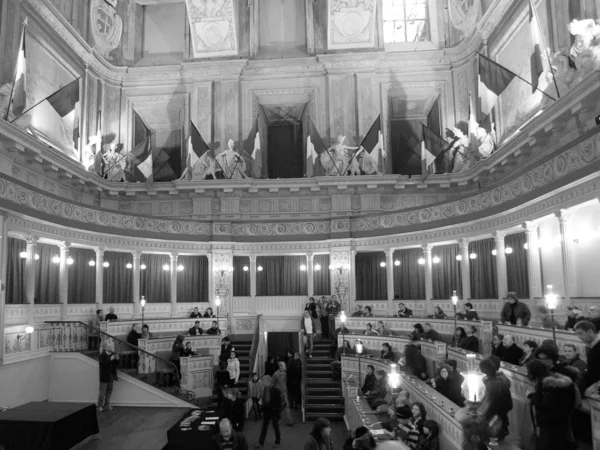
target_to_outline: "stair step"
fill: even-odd
[[[307,395],[306,401],[306,405],[311,406],[324,404],[337,405],[342,405],[343,399],[339,396],[317,396],[313,398]]]
[[[343,414],[337,413],[338,412],[334,413],[329,412],[325,413],[319,413],[317,414],[313,412],[314,413],[306,413],[306,421],[309,422],[313,422],[322,417],[322,418],[326,418],[331,422],[342,422],[344,419]]]

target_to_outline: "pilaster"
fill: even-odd
[[[461,260],[460,259],[461,269],[462,295],[463,299],[467,300],[471,298],[470,269],[469,244],[469,240],[466,238],[462,238],[459,240]]]
[[[24,275],[24,287],[25,295],[24,300],[27,305],[28,314],[28,323],[32,323],[34,318],[34,308],[35,286],[35,258],[37,242],[39,238],[36,236],[26,236],[26,249],[27,257],[25,262]]]
[[[250,295],[252,299],[253,303],[256,296],[256,280],[257,274],[256,267],[256,258],[257,258],[256,254],[251,254],[249,258],[250,260],[250,268],[249,266],[250,274]]]
[[[506,262],[505,243],[504,239],[506,235],[506,231],[495,231],[494,236],[495,248],[497,253],[495,257],[496,259],[496,269],[498,292],[498,296],[499,300],[506,298],[508,293],[508,288],[507,273]]]
[[[349,297],[348,312],[351,313],[354,311],[356,300],[356,250],[352,249],[350,253],[350,290]]]
[[[572,223],[573,211],[566,209],[562,209],[556,214],[559,220],[561,239],[561,249],[562,265],[564,284],[564,296],[565,306],[572,305],[572,298],[578,296],[578,284],[577,263],[575,255],[574,242],[570,237],[572,234]]]
[[[177,317],[177,268],[178,253],[170,253],[170,291],[171,313],[171,317]]]
[[[70,242],[60,242],[58,245],[60,252],[59,275],[59,302],[61,306],[61,320],[67,320],[68,289],[69,282],[68,273],[68,266],[67,262],[68,256],[68,251],[70,246]]]
[[[97,308],[102,308],[103,300],[103,277],[104,269],[103,265],[104,261],[104,257],[105,247],[95,247],[96,257],[96,293],[95,297],[96,303]]]
[[[132,271],[133,269],[132,291],[133,313],[133,317],[136,318],[141,316],[141,308],[140,301],[141,297],[140,292],[141,268],[141,251],[137,250],[132,252],[133,260],[133,264]]]
[[[542,298],[543,294],[542,289],[540,250],[538,244],[538,223],[536,222],[529,221],[524,224],[527,244],[528,278],[529,282],[529,295],[531,300],[538,298]]]
[[[0,320],[0,366],[3,366],[5,348],[4,337],[4,329],[5,325],[4,314],[6,302],[6,282],[8,254],[8,213],[4,211],[0,211],[0,311],[2,311],[2,317]]]
[[[432,275],[432,244],[424,244],[422,246],[425,262],[425,280],[426,302],[426,306],[425,310],[427,314],[433,313],[432,312],[433,282]]]
[[[331,266],[330,275],[331,295],[337,295],[344,311],[349,311],[350,303],[351,255],[351,248],[350,245],[347,246],[334,247],[330,248],[330,262]]]
[[[306,254],[307,262],[307,289],[309,297],[314,296],[314,254],[310,252]]]
[[[232,292],[233,254],[232,249],[213,249],[212,257],[213,259],[213,271],[209,276],[214,279],[214,290],[208,294],[211,299],[211,306],[215,309],[214,301],[218,295],[221,301],[221,305],[219,309],[220,313],[220,317],[225,317],[231,314],[230,307],[231,309],[233,290]]]
[[[386,258],[386,279],[387,291],[388,311],[391,315],[395,312],[394,301],[393,303],[394,293],[394,272],[393,257],[394,249],[390,248],[385,250]]]

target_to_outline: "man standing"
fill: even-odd
[[[111,349],[106,346],[103,346],[103,350],[99,357],[99,393],[97,405],[97,411],[101,412],[105,409],[111,412],[114,408],[110,405],[110,400],[113,389],[113,384],[117,379],[117,369],[119,356],[113,353]]]
[[[255,448],[263,448],[267,434],[269,422],[272,423],[275,434],[275,442],[273,448],[277,448],[280,447],[281,440],[279,424],[280,414],[282,407],[282,397],[280,392],[275,385],[275,381],[272,377],[266,376],[264,379],[265,387],[262,398],[264,415],[262,427],[258,443],[255,444]]]
[[[314,323],[312,318],[310,315],[309,310],[304,310],[303,317],[301,323],[301,328],[302,330],[306,348],[306,352],[310,358],[312,358],[313,348],[313,343],[315,332],[313,328]]]
[[[201,335],[203,334],[203,330],[200,325],[200,321],[195,321],[194,326],[189,329],[188,331],[191,336]]]
[[[327,310],[329,304],[327,301],[325,296],[322,296],[319,300],[318,304],[320,316],[321,332],[323,339],[329,339],[328,314]]]
[[[575,326],[575,332],[580,340],[588,346],[586,350],[588,367],[584,378],[585,384],[588,387],[600,380],[600,334],[597,333],[593,324],[588,321],[580,321]]]
[[[338,299],[337,295],[331,295],[331,301],[328,306],[327,310],[328,314],[328,323],[329,331],[328,330],[329,339],[333,337],[335,330],[335,319],[341,310],[341,306]]]
[[[230,338],[227,336],[222,339],[221,344],[221,348],[219,358],[219,360],[226,363],[229,359],[230,358],[233,347],[231,343]]]
[[[531,314],[530,310],[526,304],[520,302],[515,292],[508,292],[507,301],[504,305],[501,315],[501,323],[523,326],[527,326],[531,318]]]
[[[295,426],[291,417],[291,412],[289,408],[290,405],[287,388],[287,371],[285,362],[279,360],[278,365],[278,370],[273,374],[274,383],[277,388],[280,391],[283,404],[282,405],[282,409],[285,408],[285,413],[287,420],[287,426]]]
[[[248,445],[244,435],[233,430],[232,425],[229,419],[225,418],[220,421],[219,426],[220,433],[214,436],[212,450],[248,450]]]
[[[503,337],[503,342],[504,350],[501,359],[503,361],[516,366],[519,365],[520,360],[524,353],[522,349],[515,343],[511,335],[507,334]]]
[[[100,334],[100,322],[105,320],[104,319],[103,309],[98,309],[95,316],[92,318],[91,323],[92,330],[88,340],[89,346],[89,350],[99,350]]]

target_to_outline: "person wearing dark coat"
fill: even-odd
[[[302,450],[333,450],[333,442],[331,436],[331,424],[326,418],[318,418],[315,422],[312,430],[307,441]]]
[[[386,360],[395,361],[395,356],[389,343],[388,344],[387,342],[382,344],[382,348],[380,358]]]
[[[468,302],[463,305],[464,312],[460,312],[456,314],[459,319],[462,320],[479,320],[478,314],[473,307],[472,303]]]
[[[200,325],[200,321],[195,321],[194,326],[189,329],[188,331],[189,335],[194,336],[203,334],[203,330]]]
[[[473,326],[469,326],[471,327],[467,327],[467,337],[461,342],[460,346],[463,350],[468,351],[475,353],[479,353],[479,339],[475,336],[477,329]]]
[[[290,409],[298,409],[298,405],[301,404],[301,390],[302,368],[302,364],[300,359],[300,355],[297,351],[292,359],[291,357],[287,366],[287,381],[288,395],[290,402]]]
[[[519,365],[524,366],[530,361],[535,359],[534,352],[537,347],[537,342],[530,340],[526,340],[523,344],[523,355],[519,361]]]
[[[535,391],[528,396],[532,410],[532,416],[535,420],[534,425],[534,431],[537,427],[539,435],[537,436],[536,449],[543,450],[573,450],[577,447],[571,425],[571,419],[577,403],[577,395],[574,383],[569,377],[558,373],[551,373],[549,366],[540,360],[534,360],[527,363],[528,377],[535,382]]]
[[[503,342],[504,335],[502,334],[497,334],[493,336],[492,341],[492,355],[496,356],[502,360],[505,349]]]
[[[568,306],[567,308],[568,312],[567,319],[565,323],[565,329],[569,330],[574,328],[577,323],[586,319],[579,308],[575,306]]]
[[[374,389],[373,389],[366,394],[366,400],[373,409],[373,402],[380,399],[384,399],[387,393],[387,386],[388,382],[387,379],[387,374],[384,370],[379,370],[375,373],[376,381]]]
[[[275,441],[274,448],[280,447],[281,440],[279,422],[280,417],[283,406],[281,392],[275,385],[274,380],[269,376],[263,380],[265,386],[262,399],[263,407],[263,422],[258,444],[262,447],[264,445],[268,429],[269,422],[272,423],[275,434]]]
[[[99,357],[99,393],[97,407],[98,412],[101,412],[105,409],[111,411],[114,409],[110,404],[110,400],[113,389],[113,384],[117,379],[117,369],[119,361],[119,356],[115,354],[109,349],[105,347]]]
[[[221,361],[227,362],[229,360],[231,352],[233,349],[230,339],[228,336],[227,336],[222,339],[220,352],[219,359]]]
[[[399,303],[398,307],[398,311],[396,315],[398,317],[413,317],[413,313],[412,310],[405,306],[404,303]]]
[[[446,365],[448,365],[451,369],[450,377],[451,387],[450,386],[451,397],[447,397],[459,406],[461,407],[464,406],[464,398],[462,394],[462,385],[464,381],[464,377],[457,369],[458,364],[456,360],[451,359],[446,361]]]
[[[496,415],[501,422],[502,426],[501,430],[494,437],[501,439],[508,435],[508,427],[509,425],[508,414],[513,408],[512,399],[510,389],[505,382],[497,377],[497,365],[490,358],[480,361],[480,371],[486,375],[483,380],[486,390],[480,409],[483,419],[488,422]]]
[[[507,324],[527,326],[531,318],[531,313],[529,307],[524,303],[520,302],[515,292],[509,292],[507,298],[508,301],[504,304],[501,314],[501,322]]]
[[[310,312],[309,313],[310,317],[314,320],[318,319],[317,306],[314,297],[310,297],[308,302],[305,306],[305,310]]]
[[[592,323],[588,321],[582,321],[577,323],[574,330],[580,340],[587,345],[586,351],[588,368],[584,378],[586,388],[600,380],[600,336]]]
[[[272,376],[278,369],[278,364],[277,366],[276,358],[272,356],[268,356],[266,361],[265,362],[265,370],[264,375]]]
[[[202,317],[202,313],[200,313],[198,307],[195,307],[189,317],[192,318],[200,318]]]
[[[515,343],[511,335],[506,334],[503,339],[503,345],[505,349],[503,355],[504,356],[500,359],[504,362],[515,365],[519,365],[519,363],[524,354],[523,350]]]
[[[132,325],[132,328],[127,337],[127,342],[132,345],[137,347],[138,345],[138,340],[140,339],[141,335],[139,324],[136,323]]]
[[[367,375],[365,376],[363,385],[361,388],[361,392],[366,395],[369,392],[375,389],[375,384],[376,386],[377,379],[374,372],[374,366],[372,365],[368,365],[367,368]]]
[[[439,450],[439,427],[438,423],[432,420],[425,420],[423,427],[423,434],[419,437],[419,441],[416,450]]]
[[[440,368],[436,377],[431,380],[432,387],[442,395],[458,405],[459,403],[454,397],[456,396],[455,387],[452,382],[451,376],[452,372],[451,367],[445,364],[441,364]]]
[[[178,335],[173,343],[170,357],[170,361],[174,364],[177,369],[177,374],[179,379],[181,379],[181,371],[180,358],[185,356],[185,348],[183,343],[184,339],[182,335]]]
[[[425,358],[421,355],[420,351],[420,347],[413,345],[406,345],[404,349],[404,370],[411,375],[415,376],[420,379],[423,380],[427,379],[426,368],[426,362]]]
[[[244,435],[235,431],[232,426],[231,422],[227,417],[221,420],[219,425],[220,433],[215,435],[212,440],[212,450],[248,450],[248,445]]]

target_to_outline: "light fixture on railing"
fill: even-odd
[[[103,261],[103,266],[104,268],[108,268],[110,265],[111,264],[107,261],[105,261],[104,263]]]
[[[177,271],[180,272],[184,271],[184,266],[181,264],[180,263],[177,267]]]
[[[392,395],[394,395],[394,391],[400,386],[400,375],[397,371],[397,364],[393,363],[390,366],[390,372],[388,376],[388,382],[390,386],[392,389]]]
[[[477,258],[477,254],[475,253],[471,253],[469,256],[470,259],[473,260]]]
[[[497,254],[497,250],[495,249],[493,249],[491,253],[492,253],[493,256],[496,256]]]
[[[314,267],[314,271],[319,271],[321,270],[321,266],[320,264],[316,264]]]
[[[170,269],[170,265],[168,264],[164,264],[162,267],[164,271],[169,271]]]
[[[441,260],[438,256],[434,256],[432,260],[433,264],[438,264],[442,261]]]
[[[245,265],[244,267],[243,265],[243,270],[244,272],[248,272],[249,271],[249,267]]]
[[[395,260],[394,262],[394,266],[396,266],[396,267],[401,265],[401,262],[399,260]]]
[[[23,251],[19,253],[19,257],[22,259],[26,259],[27,257],[27,252],[25,251]]]
[[[35,259],[36,261],[40,259],[40,255],[37,253],[35,253],[34,257],[34,261]]]
[[[454,330],[456,330],[457,326],[457,308],[459,299],[457,295],[457,291],[455,290],[454,289],[451,297],[451,301],[453,306],[454,312]]]
[[[59,264],[61,260],[60,256],[56,255],[57,256],[52,257],[51,261],[55,264]]]
[[[132,269],[133,267],[132,263],[127,263],[126,266],[127,269]]]
[[[300,267],[300,271],[304,271],[303,272],[307,270],[307,266],[303,264]]]
[[[33,333],[34,329],[34,327],[32,326],[27,326],[25,329],[25,334],[22,335],[20,334],[17,335],[17,341],[19,341],[25,339],[27,336],[28,335]]]
[[[142,329],[144,325],[144,315],[146,303],[146,300],[144,295],[142,295],[140,301],[140,305],[142,309]]]
[[[140,269],[142,270],[146,270],[147,266],[145,264],[141,264]]]
[[[425,262],[425,258],[421,257],[422,258],[419,258],[417,262],[418,262],[419,265],[424,265],[426,261]]]
[[[90,260],[88,264],[89,264],[90,267],[92,267],[96,266],[96,264],[95,260]]]
[[[342,345],[343,351],[343,355],[345,355],[345,349],[346,347],[344,343],[345,339],[345,325],[347,318],[347,317],[344,311],[341,311],[340,318],[342,335],[343,335]]]
[[[456,255],[455,259],[458,261],[462,261],[462,255]]]
[[[386,266],[386,262],[380,262],[380,266],[381,268],[385,268]]]
[[[358,381],[357,398],[358,398],[361,391],[361,378],[362,380],[361,371],[361,355],[363,351],[363,345],[361,340],[359,339],[360,340],[356,340],[355,345],[356,353],[358,357],[358,361],[359,377]]]
[[[218,294],[215,299],[215,304],[217,311],[217,327],[220,328],[219,325],[219,315],[221,303],[221,300]]]
[[[512,247],[506,247],[504,251],[505,251],[505,254],[509,255],[513,253],[513,251]]]
[[[484,374],[477,370],[475,365],[476,361],[476,356],[473,352],[466,355],[467,361],[467,371],[462,373],[465,379],[461,387],[463,395],[468,402],[475,403],[480,403],[485,394],[485,386],[483,382]]]
[[[558,297],[553,291],[553,285],[547,285],[547,293],[545,296],[545,305],[548,309],[550,311],[552,323],[552,328],[553,340],[556,344],[556,329],[554,321],[554,314],[556,309],[558,305]]]
[[[74,259],[72,257],[68,257],[66,260],[66,264],[69,265],[73,265],[74,263]]]
[[[262,272],[263,270],[263,268],[260,264],[257,268],[258,273],[259,272]]]

